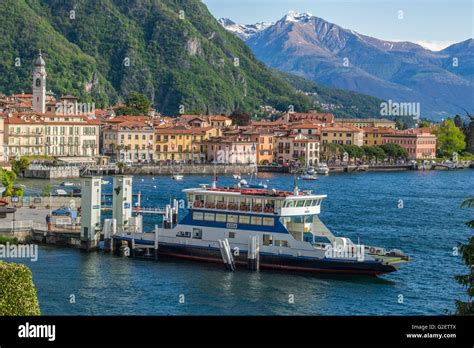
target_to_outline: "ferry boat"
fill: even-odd
[[[212,186],[204,185],[198,188],[183,189],[188,201],[188,213],[182,220],[178,219],[178,201],[166,207],[163,225],[156,228],[155,233],[125,234],[114,237],[120,240],[133,241],[135,247],[157,245],[160,257],[167,256],[199,261],[223,263],[220,245],[225,240],[231,248],[236,266],[247,265],[250,247],[249,240],[258,238],[260,268],[281,270],[344,274],[379,275],[396,271],[404,263],[410,260],[401,250],[389,250],[379,247],[355,244],[348,238],[335,236],[323,223],[319,218],[322,203],[328,196],[320,194],[314,194],[310,191],[300,191],[296,184],[293,192],[270,189],[253,189],[237,187],[216,188],[215,181]]]

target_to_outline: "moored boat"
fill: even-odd
[[[320,163],[316,166],[316,170],[317,174],[321,175],[325,175],[329,174],[330,170],[326,163]]]
[[[204,186],[182,190],[188,199],[188,214],[179,221],[177,200],[173,205],[167,205],[163,226],[156,228],[155,233],[120,235],[113,237],[119,240],[133,241],[136,247],[153,245],[158,240],[160,257],[176,257],[190,260],[223,263],[220,245],[226,240],[233,251],[236,266],[247,265],[250,251],[250,239],[258,238],[260,268],[321,273],[378,275],[396,271],[409,257],[397,249],[387,250],[385,248],[353,243],[349,238],[335,236],[323,223],[319,217],[322,202],[327,196],[306,191],[300,192],[296,184],[293,192],[275,190],[234,187],[217,188],[215,183],[210,187]]]

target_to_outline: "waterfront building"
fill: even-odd
[[[364,131],[364,145],[367,146],[379,146],[383,144],[383,135],[395,133],[397,131],[393,128],[387,127],[365,127],[361,129]]]
[[[335,118],[333,114],[327,113],[322,113],[312,112],[306,113],[288,112],[283,115],[279,120],[288,123],[292,123],[300,121],[308,122],[319,121],[323,124],[330,124],[335,122]]]
[[[205,162],[206,156],[206,141],[213,137],[217,137],[221,135],[220,129],[211,127],[195,128],[187,128],[183,126],[176,126],[170,127],[167,126],[163,127],[155,127],[155,156],[157,161],[177,161],[189,163],[200,163]]]
[[[310,137],[315,137],[320,138],[321,129],[323,128],[324,123],[320,121],[313,121],[311,122],[307,122],[292,124],[289,129],[293,130],[293,132],[306,135]]]
[[[206,128],[210,127],[215,128],[227,128],[232,126],[232,121],[230,118],[223,115],[181,115],[178,120],[189,126],[193,128]]]
[[[363,130],[351,125],[347,124],[340,124],[334,123],[321,129],[321,141],[323,146],[326,144],[332,143],[342,145],[351,145],[362,146],[364,143],[364,134]]]
[[[387,119],[377,118],[339,118],[335,121],[344,125],[348,124],[358,128],[375,127],[384,127],[394,129],[396,129],[396,122]]]
[[[100,130],[100,122],[82,115],[62,115],[54,113],[48,113],[42,114],[34,112],[27,112],[25,113],[10,113],[5,118],[5,142],[8,148],[8,153],[9,157],[40,155],[45,155],[57,157],[75,157],[79,156],[84,157],[98,155],[99,136]]]
[[[129,163],[150,162],[154,160],[154,127],[152,123],[148,121],[144,121],[142,117],[136,117],[136,121],[131,117],[124,117],[118,122],[106,125],[102,129],[102,153],[111,157],[118,161]]]
[[[416,160],[421,159],[436,159],[436,151],[437,139],[436,135],[432,134],[421,128],[422,129],[412,129],[404,131],[398,131],[392,134],[384,134],[382,140],[384,144],[392,143],[397,144],[407,150],[410,159]]]
[[[40,51],[34,62],[32,77],[32,94],[18,94],[3,100],[2,106],[5,128],[4,142],[7,148],[8,156],[13,157],[32,155],[47,155],[57,157],[86,157],[98,155],[100,127],[100,122],[93,117],[93,108],[88,109],[86,113],[79,103],[77,98],[73,96],[64,96],[57,100],[53,92],[46,90],[47,75],[46,64]]]
[[[252,142],[256,143],[257,153],[257,163],[260,165],[268,165],[274,162],[274,141],[275,137],[272,131],[261,129],[248,131],[243,134],[248,136]]]
[[[302,165],[309,166],[317,165],[319,163],[320,147],[319,139],[299,133],[299,134],[288,132],[287,133],[279,134],[275,138],[275,158],[278,163],[283,165],[286,164],[290,164],[294,162],[298,162]]]
[[[253,165],[257,164],[257,143],[252,140],[252,137],[242,135],[240,136],[212,138],[206,142],[207,147],[207,161],[212,163],[223,164],[246,164]]]

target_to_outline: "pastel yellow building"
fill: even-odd
[[[102,154],[110,156],[118,161],[129,163],[146,162],[150,162],[154,160],[154,128],[152,124],[142,121],[126,121],[103,127],[102,132]]]
[[[5,120],[5,140],[8,150],[8,156],[12,157],[38,155],[46,155],[54,157],[86,157],[98,155],[100,124],[97,120],[94,120],[82,115],[63,115],[52,113],[41,114],[33,112],[8,114]]]
[[[383,136],[387,134],[391,134],[395,132],[396,130],[392,128],[386,127],[365,127],[364,129],[363,127],[364,135],[364,146],[378,146],[383,145]]]
[[[206,141],[213,137],[221,136],[221,131],[217,128],[208,127],[203,128],[168,127],[170,128],[155,128],[155,157],[157,161],[173,161],[190,163],[191,162],[197,162],[201,163],[205,161],[206,157]]]

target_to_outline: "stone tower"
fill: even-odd
[[[33,78],[33,111],[40,113],[46,113],[46,77],[47,77],[44,58],[43,60],[41,51],[39,51],[39,54],[34,63]]]

